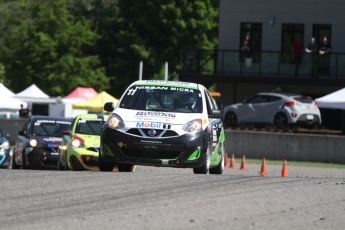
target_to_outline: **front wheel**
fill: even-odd
[[[225,148],[224,143],[221,143],[220,152],[221,150],[221,159],[219,163],[216,167],[212,168],[209,169],[209,173],[212,174],[222,174],[224,169],[224,162]]]
[[[207,149],[206,156],[204,164],[200,167],[194,168],[193,169],[194,174],[207,174],[209,170],[210,164],[210,151],[208,147]]]
[[[68,169],[67,159],[65,159],[65,163],[63,166],[61,163],[60,156],[60,152],[59,154],[57,168],[57,170],[62,171],[67,171]]]
[[[99,155],[99,163],[98,161],[99,166],[99,170],[102,171],[109,171],[107,172],[113,171],[114,167],[115,167],[115,163],[113,162],[105,162],[102,157],[100,153]]]
[[[11,158],[11,168],[14,169],[20,169],[20,166],[16,163],[15,158],[16,156],[14,148],[13,150],[13,154]]]
[[[238,121],[237,116],[233,111],[228,112],[225,116],[224,120],[224,124],[228,127],[236,127],[238,125]]]

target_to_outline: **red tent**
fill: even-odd
[[[89,99],[97,95],[98,95],[97,90],[96,92],[93,88],[81,87],[77,87],[69,94],[64,98],[74,98]]]

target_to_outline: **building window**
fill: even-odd
[[[302,45],[302,47],[304,47],[303,43],[304,39],[304,25],[302,24],[282,24],[282,45],[281,49],[282,53],[281,60],[282,63],[294,63],[294,56],[292,50],[292,44],[296,41],[298,37],[300,37]]]
[[[252,47],[253,55],[253,61],[258,62],[260,61],[260,53],[262,46],[262,23],[241,23],[240,43],[239,47],[242,47],[244,42],[246,38],[250,38],[250,46]]]
[[[313,27],[313,36],[318,44],[320,45],[322,42],[323,41],[323,37],[327,37],[329,43],[330,41],[331,43],[331,25],[325,24],[314,24]]]

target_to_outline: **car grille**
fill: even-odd
[[[127,134],[129,134],[137,136],[150,138],[151,137],[159,138],[174,137],[178,136],[178,134],[174,131],[170,130],[166,130],[150,129],[140,129],[132,128],[134,129],[129,129],[127,132]],[[150,130],[154,130],[156,132],[155,135],[151,136],[149,133]]]
[[[58,152],[59,150],[59,148],[47,147],[46,148],[45,146],[44,151],[51,152]]]
[[[178,157],[178,156],[183,152],[179,150],[173,151],[143,151],[138,149],[134,149],[124,148],[126,149],[122,149],[123,153],[127,156],[129,157],[133,157],[147,159],[174,159]]]

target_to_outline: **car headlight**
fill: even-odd
[[[82,147],[84,146],[84,142],[83,142],[79,139],[73,139],[71,143],[72,146],[77,148]]]
[[[182,129],[187,132],[197,132],[201,131],[202,127],[202,121],[201,119],[198,119],[190,121],[183,126]]]
[[[124,123],[120,116],[119,116],[115,114],[111,114],[109,118],[108,117],[107,126],[113,129],[117,129],[125,127]]]
[[[30,139],[30,141],[29,142],[31,147],[36,147],[38,143],[36,139]]]
[[[8,141],[4,141],[6,142],[3,142],[0,146],[3,150],[4,148],[4,150],[9,148],[10,146]]]

